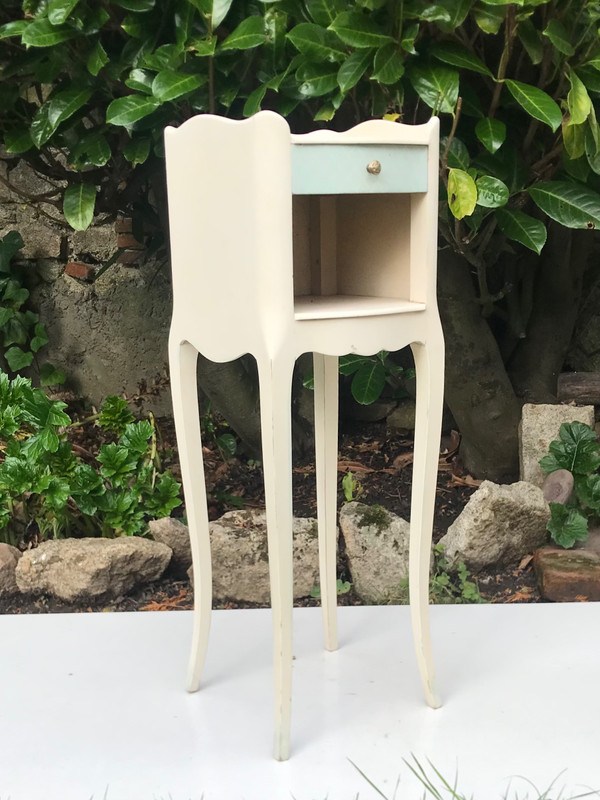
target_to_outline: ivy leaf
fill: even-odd
[[[6,351],[4,355],[10,369],[15,372],[31,365],[33,361],[34,356],[32,352],[25,352],[19,347],[13,346]]]
[[[111,102],[106,111],[106,122],[109,124],[128,127],[132,125],[150,114],[160,106],[160,101],[154,98],[138,95],[130,95],[125,97],[119,98]]]
[[[475,132],[478,139],[492,155],[501,147],[505,140],[506,136],[506,127],[504,123],[498,120],[489,118],[485,118],[478,121],[475,128]]]
[[[51,0],[48,6],[47,13],[48,19],[52,25],[61,25],[66,21],[70,14],[77,5],[80,0]]]
[[[575,51],[574,47],[570,44],[568,33],[562,24],[556,19],[551,19],[543,33],[544,36],[548,37],[556,49],[557,50],[567,56],[572,56]]]
[[[31,350],[35,353],[43,346],[47,344],[49,340],[46,332],[45,327],[42,323],[36,323],[34,330],[34,335],[31,340],[30,345]]]
[[[65,191],[63,201],[63,212],[66,219],[73,229],[81,231],[87,229],[93,220],[96,197],[96,187],[89,184],[82,183],[69,186]]]
[[[351,55],[346,60],[340,67],[337,76],[338,85],[343,93],[346,93],[356,85],[372,61],[373,51],[368,49],[364,50],[357,50]]]
[[[220,45],[220,50],[246,50],[254,48],[264,43],[267,38],[263,18],[259,16],[250,16],[242,21],[237,27]]]
[[[507,79],[504,83],[513,97],[529,115],[549,126],[554,132],[560,126],[562,119],[562,115],[559,107],[553,99],[544,91],[534,86],[517,81]]]
[[[563,181],[549,181],[536,184],[528,188],[529,193],[538,207],[554,220],[568,228],[581,229],[593,229],[600,226],[600,194],[579,184]]]
[[[498,208],[507,204],[509,197],[509,191],[507,186],[499,179],[487,175],[481,177],[476,181],[477,193],[477,204],[486,208]]]
[[[152,93],[160,102],[166,102],[174,100],[195,90],[205,83],[207,79],[204,75],[179,73],[168,69],[160,71],[156,76],[152,84]]]
[[[334,32],[313,23],[299,23],[286,36],[298,51],[312,60],[319,60],[338,61],[347,57],[347,52]]]
[[[367,405],[372,403],[379,398],[385,385],[386,379],[385,369],[379,360],[368,360],[368,362],[363,364],[356,372],[352,381],[351,388],[351,392],[356,402],[362,405]]]
[[[371,79],[376,80],[384,84],[394,84],[401,78],[404,72],[404,58],[401,51],[395,44],[391,43],[378,49],[375,55],[374,62],[374,71]]]
[[[575,508],[569,508],[559,503],[550,503],[551,518],[547,524],[547,528],[549,531],[553,540],[559,545],[565,548],[571,548],[578,541],[584,541],[588,535],[588,526],[587,521],[583,515]]]
[[[500,230],[510,239],[516,241],[535,252],[539,255],[546,241],[547,236],[547,232],[543,223],[519,210],[505,207],[495,210],[495,216]]]
[[[477,189],[474,180],[466,171],[459,169],[450,169],[448,177],[448,204],[452,213],[456,219],[460,219],[471,214],[474,210],[477,202]]]
[[[393,41],[392,37],[386,34],[367,16],[360,12],[354,11],[344,11],[336,16],[334,20],[329,26],[344,43],[358,49],[379,47]]]
[[[410,69],[409,78],[413,87],[421,99],[431,108],[440,112],[453,113],[458,99],[459,85],[459,73],[455,70],[445,67],[424,64],[420,66],[414,66]]]
[[[458,43],[448,41],[435,44],[430,52],[435,57],[441,61],[456,67],[469,70],[492,77],[492,73],[482,61],[469,50]]]
[[[40,369],[40,382],[42,386],[54,386],[59,385],[65,382],[66,378],[65,371],[58,369],[49,363],[44,363]]]

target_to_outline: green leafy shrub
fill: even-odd
[[[439,604],[486,603],[485,599],[481,595],[477,584],[472,577],[464,562],[459,562],[455,569],[451,569],[445,555],[445,549],[443,544],[438,544],[433,547],[434,562],[430,578],[430,602]],[[409,585],[408,578],[401,580],[399,591],[399,600],[403,603],[409,603]]]
[[[39,315],[24,307],[29,297],[29,292],[25,285],[23,272],[14,265],[14,257],[24,245],[22,238],[18,232],[12,231],[0,239],[0,334],[2,338],[3,356],[10,372],[17,372],[31,365],[37,352],[48,342],[45,326],[39,320]],[[43,364],[40,369],[40,377],[43,385],[52,385],[64,382],[65,374],[48,364]]]
[[[148,519],[167,516],[180,504],[180,485],[169,472],[159,473],[153,455],[154,428],[149,421],[127,422],[117,442],[102,445],[97,458],[98,465],[83,462],[66,439],[65,428],[72,423],[63,403],[50,400],[42,390],[32,388],[30,380],[18,376],[11,381],[6,373],[0,372],[0,534],[1,540],[14,544],[24,541],[71,535],[103,536],[140,535],[146,533]]]
[[[559,439],[552,442],[549,447],[549,453],[540,460],[540,466],[549,474],[562,468],[572,473],[574,480],[574,494],[566,505],[550,502],[551,517],[547,526],[553,540],[562,547],[570,548],[578,541],[584,541],[588,535],[588,525],[590,520],[596,521],[600,515],[600,475],[598,471],[600,464],[600,448],[595,431],[585,424],[578,422],[562,423],[559,433]]]

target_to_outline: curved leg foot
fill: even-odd
[[[289,759],[290,741],[292,677],[293,550],[292,531],[291,391],[293,363],[266,360],[258,363],[260,391],[262,449],[267,520],[269,562],[274,638],[274,755],[277,760]]]
[[[317,494],[319,553],[321,599],[324,626],[325,646],[328,651],[334,651],[338,648],[337,629],[337,550],[336,543],[338,430],[338,357],[313,353],[314,371],[315,437]]]
[[[188,691],[197,691],[199,687],[208,644],[212,603],[212,576],[208,513],[203,463],[197,388],[197,350],[190,344],[172,334],[169,345],[169,358],[174,417],[191,544],[194,576],[194,612],[193,635],[187,682]]]
[[[431,643],[429,616],[429,582],[432,534],[443,404],[444,372],[444,345],[441,330],[426,345],[418,343],[411,345],[415,361],[417,380],[417,392],[410,530],[409,584],[412,625],[418,664],[427,702],[433,709],[442,705],[436,689]]]

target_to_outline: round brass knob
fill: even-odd
[[[381,171],[381,164],[378,160],[374,160],[368,164],[366,168],[369,173],[373,175],[378,175]]]

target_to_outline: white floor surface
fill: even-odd
[[[200,693],[187,694],[183,688],[191,629],[191,612],[0,616],[3,657],[0,661],[0,800],[234,800],[367,800],[381,797],[358,772],[351,761],[389,798],[416,800],[424,796],[402,759],[428,759],[451,781],[458,770],[460,791],[479,800],[501,798],[512,776],[524,775],[543,789],[555,778],[573,795],[587,788],[600,789],[600,604],[448,606],[432,608],[432,627],[438,678],[444,706],[435,712],[425,706],[413,654],[408,607],[340,608],[340,651],[323,652],[319,609],[296,609],[292,758],[284,764],[271,760],[271,621],[269,610],[215,611],[205,683]],[[510,797],[538,797],[525,782],[513,779]]]

